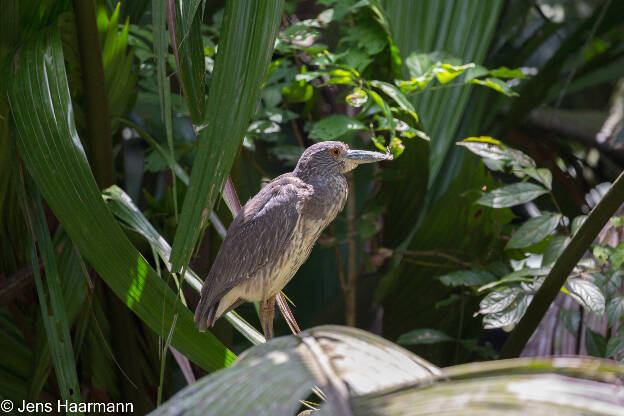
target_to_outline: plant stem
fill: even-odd
[[[349,196],[347,200],[347,242],[348,246],[347,273],[347,289],[344,294],[345,296],[345,317],[347,325],[355,327],[356,321],[356,304],[355,300],[357,273],[357,246],[355,238],[356,227],[355,220],[356,210],[355,189],[354,178],[352,172],[347,175],[347,179]]]
[[[95,16],[94,2],[90,1],[74,0],[74,8],[76,16],[75,21],[79,47],[87,119],[88,147],[88,156],[96,180],[101,190],[115,183],[112,139],[108,106],[108,100],[100,45]]]
[[[512,332],[501,350],[501,358],[510,358],[519,356],[531,336],[534,332],[553,301],[575,266],[589,247],[603,227],[624,201],[624,172],[622,172],[602,199],[589,214],[586,220],[572,238],[569,244],[559,257],[529,306],[524,316]]]

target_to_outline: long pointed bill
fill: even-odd
[[[348,150],[343,156],[343,158],[348,159],[358,164],[371,163],[388,160],[393,160],[393,156],[390,154],[385,154],[378,152],[369,151],[361,150]]]

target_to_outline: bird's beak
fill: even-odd
[[[356,163],[356,164],[371,163],[387,160],[391,160],[394,158],[390,153],[386,154],[378,152],[369,151],[361,150],[348,150],[343,156],[343,158],[348,159]]]

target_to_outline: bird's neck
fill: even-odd
[[[310,212],[307,215],[331,222],[342,208],[346,200],[348,192],[348,188],[346,178],[341,174],[330,174],[325,171],[322,175],[304,174],[297,175],[302,181],[311,186],[313,191],[306,204],[306,210]]]

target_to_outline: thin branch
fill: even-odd
[[[339,244],[333,244],[337,264],[337,268],[340,285],[344,293],[346,293],[347,287],[347,283],[345,279],[344,269],[342,261],[342,256],[340,250]],[[335,234],[335,228],[333,224],[331,226],[331,234],[334,240],[336,240]]]
[[[413,259],[408,257],[404,257],[403,260],[404,262],[415,264],[429,267],[450,268],[454,269],[457,267],[456,266],[448,264],[442,263],[438,263],[422,261]]]
[[[419,257],[438,257],[443,258],[455,263],[470,268],[471,264],[449,254],[438,251],[432,250],[425,251],[405,250],[396,250],[396,251],[406,256]]]
[[[76,15],[75,23],[77,32],[80,55],[87,121],[88,152],[94,175],[99,187],[103,189],[115,183],[115,177],[113,159],[113,149],[105,79],[99,36],[97,29],[94,5],[93,1],[74,1],[74,7]]]
[[[347,290],[345,293],[345,316],[347,325],[351,326],[355,326],[356,322],[356,303],[355,298],[358,273],[357,266],[357,245],[355,237],[356,229],[356,211],[355,188],[353,173],[352,172],[347,175],[347,180],[349,196],[348,196],[346,209],[347,213],[347,234],[348,238],[347,243],[348,252],[347,265]]]

